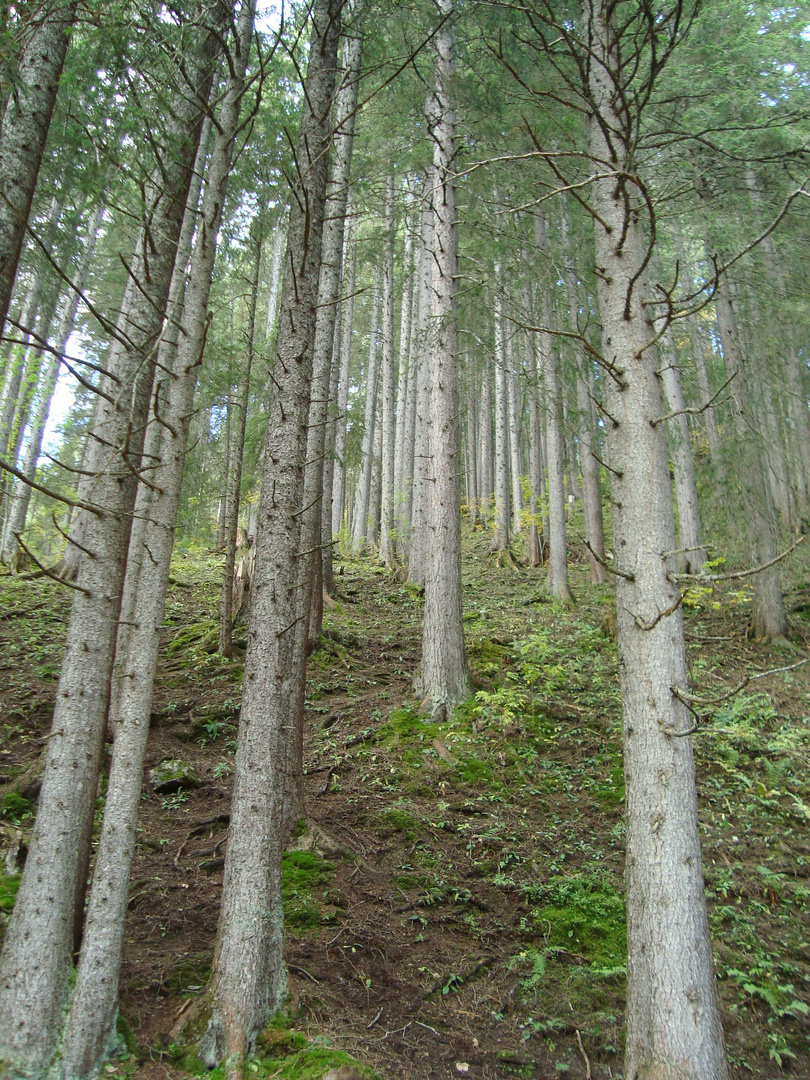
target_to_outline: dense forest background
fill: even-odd
[[[512,2],[325,0],[266,9],[214,0],[168,5],[45,2],[8,7],[0,31],[0,356],[0,632],[2,655],[0,1062],[10,1076],[176,1075],[216,1068],[225,1076],[572,1076],[693,1080],[808,1070],[808,677],[810,425],[807,348],[810,11],[727,0]]]

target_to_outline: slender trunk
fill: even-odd
[[[495,296],[493,308],[494,321],[495,369],[495,479],[494,483],[495,513],[495,527],[491,548],[492,552],[506,551],[509,545],[509,470],[508,447],[508,413],[505,344],[502,311],[501,282],[501,271],[500,262],[495,263]]]
[[[345,458],[349,380],[350,370],[356,260],[356,250],[354,240],[354,222],[351,201],[347,202],[347,221],[345,231],[343,263],[345,268],[344,277],[344,292],[346,299],[342,317],[337,406],[338,413],[336,421],[335,436],[332,519],[332,534],[337,535],[343,527],[344,509],[347,484]]]
[[[605,549],[601,491],[601,467],[597,459],[598,449],[598,439],[595,433],[594,412],[592,400],[592,373],[589,360],[583,356],[579,356],[580,371],[577,377],[577,387],[580,433],[580,454],[581,458],[585,536],[589,546],[588,554],[590,579],[593,584],[605,584],[609,578],[604,564]]]
[[[231,397],[233,388],[230,382],[226,390],[224,433],[224,442],[217,521],[216,551],[220,551],[224,549],[226,541],[230,508],[229,504],[231,491],[230,475],[231,471],[231,456],[232,406]]]
[[[683,619],[677,588],[671,580],[675,531],[664,425],[653,425],[663,408],[652,320],[644,307],[647,240],[640,221],[625,203],[627,170],[634,168],[631,149],[620,140],[626,128],[617,113],[623,77],[611,7],[601,0],[584,12],[595,61],[590,65],[589,86],[593,112],[590,125],[591,152],[604,176],[591,184],[596,256],[603,351],[613,370],[605,376],[604,406],[618,425],[607,429],[614,517],[618,638],[623,721],[627,840],[626,877],[628,943],[625,1074],[629,1079],[676,1077],[691,1080],[725,1080],[728,1072],[718,1009],[699,840],[694,759],[689,731],[693,721],[677,692],[687,688]]]
[[[772,521],[773,516],[769,490],[764,470],[761,437],[751,409],[752,388],[740,348],[734,311],[724,283],[714,295],[718,326],[728,377],[734,376],[731,387],[736,435],[736,464],[735,477],[740,486],[748,540],[748,556],[752,566],[762,565],[777,557],[777,546]],[[773,565],[753,576],[753,629],[755,637],[767,640],[783,639],[789,630],[780,582],[778,565]]]
[[[508,423],[512,509],[512,529],[514,534],[519,534],[521,530],[522,505],[520,439],[520,419],[522,414],[518,402],[518,389],[515,368],[514,332],[510,330],[506,337],[505,343]]]
[[[220,35],[201,28],[187,56],[182,85],[166,123],[173,152],[164,162],[159,186],[147,189],[150,246],[149,277],[143,279],[106,364],[115,377],[101,379],[102,396],[94,438],[92,502],[101,509],[85,515],[84,545],[95,557],[80,560],[37,815],[29,853],[0,960],[0,1056],[8,1063],[24,1062],[31,1071],[45,1069],[53,1055],[67,997],[77,912],[84,888],[107,712],[116,628],[145,418],[136,411],[143,405],[137,389],[138,377],[148,374],[165,309],[175,252],[202,119],[201,101],[207,100]],[[221,27],[224,13],[218,4],[212,13]],[[132,388],[133,397],[121,396],[120,387]]]
[[[360,474],[354,515],[352,545],[352,551],[356,556],[362,552],[368,537],[368,523],[372,483],[377,366],[378,326],[380,299],[381,276],[379,266],[375,271],[375,278],[368,360],[366,375],[366,390]]]
[[[414,339],[416,366],[416,384],[413,445],[414,454],[409,562],[409,579],[420,586],[424,585],[427,536],[427,509],[430,484],[428,462],[431,382],[430,378],[428,337],[431,303],[431,281],[433,258],[433,232],[434,222],[431,201],[433,193],[431,174],[429,170],[424,180],[418,262],[418,285],[417,318]]]
[[[358,19],[356,3],[353,13],[352,36],[345,39],[341,56],[342,77],[334,108],[335,133],[332,146],[332,162],[324,222],[313,358],[312,385],[303,504],[302,550],[308,553],[301,561],[302,603],[309,597],[311,610],[309,622],[302,623],[302,631],[308,631],[310,644],[315,644],[321,632],[323,613],[323,564],[321,546],[321,522],[328,520],[323,508],[325,455],[329,414],[329,395],[340,287],[344,231],[353,144],[354,126],[362,56],[362,19]]]
[[[482,515],[490,511],[494,490],[493,457],[493,406],[492,373],[490,366],[485,364],[482,372],[479,420],[479,489],[478,493],[479,505]]]
[[[394,525],[396,533],[396,547],[400,556],[405,556],[407,549],[407,535],[409,522],[406,516],[407,500],[407,476],[408,442],[410,434],[408,407],[412,397],[408,394],[412,383],[411,360],[411,338],[413,287],[413,243],[415,224],[413,217],[414,193],[409,187],[406,192],[406,206],[403,263],[403,279],[400,320],[399,363],[396,402],[396,418],[394,476]]]
[[[453,69],[453,35],[451,23],[445,20],[435,39],[435,90],[429,102],[428,125],[433,138],[434,188],[433,196],[434,226],[430,352],[430,448],[431,492],[428,507],[428,535],[421,667],[417,682],[419,692],[435,717],[444,716],[472,693],[464,642],[462,611],[460,495],[461,451],[459,408],[459,372],[456,329],[457,227],[455,181],[454,176],[456,148],[455,116],[450,91]],[[453,15],[453,0],[438,0],[439,13],[447,20]]]
[[[275,230],[271,256],[267,311],[265,326],[265,339],[268,344],[271,340],[276,328],[282,260],[287,236],[287,214],[285,210]]]
[[[0,130],[0,185],[3,197],[0,201],[0,330],[5,322],[59,84],[77,4],[69,0],[63,4],[45,5],[38,9],[35,18],[24,30],[25,37],[14,79],[14,90],[7,100]]]
[[[385,212],[385,222],[386,234],[383,277],[382,360],[381,385],[381,498],[380,559],[387,567],[395,564],[394,526],[395,413],[394,330],[394,267],[393,258],[394,236],[394,178],[390,173],[386,185]]]
[[[47,272],[45,259],[38,259],[29,279],[16,328],[7,328],[7,333],[13,340],[8,361],[9,373],[4,389],[0,414],[0,457],[7,456],[14,428],[14,420],[25,370],[28,350],[39,309]],[[61,206],[55,196],[51,201],[49,216],[44,231],[47,239],[59,219]]]
[[[236,425],[232,442],[231,487],[228,503],[229,516],[225,544],[225,557],[220,605],[219,653],[227,658],[233,655],[232,642],[234,578],[241,494],[241,485],[251,374],[254,354],[254,340],[261,254],[261,240],[257,240],[254,269],[252,278],[245,331],[245,356],[244,365],[238,379],[239,393],[236,405]]]
[[[321,249],[331,124],[329,106],[334,91],[341,7],[341,0],[316,0],[312,10],[312,32],[297,150],[298,166],[291,207],[274,372],[277,388],[268,426],[248,642],[220,920],[212,976],[212,1015],[200,1050],[204,1060],[213,1065],[226,1056],[232,1075],[285,994],[286,978],[282,951],[281,856],[292,816],[300,813],[300,726],[296,722],[302,713],[306,662],[295,627],[309,615],[299,596],[301,517]]]
[[[478,395],[474,379],[471,372],[468,376],[466,418],[466,466],[465,473],[468,511],[471,526],[475,528],[478,521],[478,501],[477,494],[479,485],[478,448],[478,418],[477,411]]]
[[[680,572],[699,573],[708,558],[703,542],[700,512],[688,421],[685,412],[686,408],[672,335],[668,330],[663,336],[661,354],[666,363],[662,365],[661,376],[665,396],[669,412],[678,414],[668,420],[674,467],[676,502],[678,510],[678,561]]]
[[[541,421],[539,373],[538,368],[538,342],[536,333],[528,332],[526,344],[528,355],[528,375],[527,397],[529,413],[529,490],[530,502],[529,506],[530,522],[527,544],[528,563],[532,567],[542,566],[545,545],[541,512],[542,497],[545,485],[544,480],[543,457],[541,438]],[[527,285],[523,299],[524,315],[528,320],[531,310],[531,292]]]
[[[565,604],[571,604],[573,600],[568,581],[565,509],[564,452],[561,425],[562,403],[562,387],[559,372],[559,357],[556,342],[552,343],[550,335],[543,335],[542,347],[544,351],[542,362],[546,467],[548,490],[548,545],[549,549],[547,586],[550,594]],[[540,293],[540,310],[543,325],[550,326],[553,319],[553,310],[547,282],[542,283]],[[545,220],[539,207],[534,216],[536,246],[540,250],[546,250]]]
[[[105,207],[104,202],[100,200],[89,222],[86,243],[79,270],[75,280],[76,290],[71,293],[64,311],[52,345],[53,351],[48,361],[40,389],[36,412],[31,428],[25,457],[21,470],[27,478],[34,480],[52,399],[58,378],[60,362],[73,329],[79,301],[79,293],[84,290],[95,250],[95,246]],[[8,563],[13,559],[17,549],[17,538],[24,530],[32,490],[30,485],[20,481],[16,486],[9,515],[1,560]]]
[[[210,116],[206,116],[203,122],[178,243],[167,302],[167,317],[159,347],[160,370],[173,368],[183,312],[188,263],[191,256],[192,242],[198,219],[199,202],[212,127]],[[150,518],[150,507],[154,484],[138,484],[123,587],[110,698],[108,732],[114,738],[118,723],[120,694],[131,634],[135,623],[135,607],[141,566],[146,552],[144,541],[146,526]],[[163,428],[153,414],[148,425],[144,444],[142,471],[151,477],[159,464]],[[155,389],[160,417],[165,403],[165,381]]]
[[[161,351],[174,354],[174,370],[166,391],[161,460],[157,468],[144,541],[150,556],[142,562],[134,614],[136,624],[129,648],[121,691],[119,719],[85,931],[74,990],[65,1027],[60,1064],[63,1080],[94,1076],[114,1040],[123,935],[132,862],[161,625],[163,618],[195,385],[205,343],[208,303],[217,243],[244,86],[244,78],[252,38],[254,11],[250,2],[240,9],[230,74],[218,116],[217,137],[212,150],[184,303],[182,337]],[[258,266],[258,254],[249,315],[255,319]],[[252,333],[250,325],[245,382],[249,379]],[[185,259],[175,259],[175,273],[185,275]]]
[[[721,490],[725,490],[727,481],[723,447],[718,428],[716,414],[714,408],[710,407],[702,415],[706,428],[711,460],[717,485]],[[702,342],[697,334],[693,333],[691,342],[698,387],[700,391],[703,402],[709,402],[713,395],[710,384]]]
[[[374,419],[374,433],[372,451],[372,467],[368,519],[367,543],[370,548],[379,547],[382,494],[382,407],[378,404]]]

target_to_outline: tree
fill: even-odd
[[[433,242],[432,302],[430,316],[430,492],[428,498],[424,618],[421,667],[417,681],[418,689],[434,716],[443,715],[471,695],[471,689],[463,635],[461,580],[460,503],[461,445],[459,416],[460,400],[456,329],[457,231],[454,169],[457,149],[451,86],[453,67],[452,0],[438,0],[438,11],[444,21],[435,38],[435,82],[432,96],[428,102],[428,122],[434,145]]]
[[[300,597],[301,515],[329,146],[331,136],[330,107],[334,91],[342,4],[339,0],[316,0],[311,16],[311,38],[297,148],[273,378],[277,391],[269,419],[256,546],[255,572],[220,921],[211,982],[212,1013],[200,1053],[212,1066],[225,1057],[229,1072],[238,1073],[243,1056],[253,1047],[256,1036],[283,999],[287,981],[282,952],[281,852],[292,823],[300,813],[300,742],[306,660],[297,626],[309,618],[309,606]]]
[[[65,3],[46,4],[34,11],[25,9],[19,31],[21,42],[10,94],[6,102],[0,129],[0,283],[0,329],[5,322],[30,211],[68,45],[69,33],[75,18],[77,4],[69,0]]]

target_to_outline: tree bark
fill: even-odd
[[[344,289],[346,300],[342,316],[337,406],[338,413],[336,421],[335,436],[332,518],[332,534],[337,535],[343,527],[344,510],[347,480],[346,476],[345,455],[347,425],[346,420],[350,370],[356,260],[356,250],[354,240],[354,223],[351,199],[347,203],[343,262],[344,268]]]
[[[416,320],[412,341],[414,400],[412,436],[413,456],[410,516],[409,561],[408,574],[411,581],[420,586],[424,585],[425,557],[427,538],[426,509],[429,496],[428,463],[430,394],[431,390],[428,362],[428,332],[430,315],[433,235],[432,184],[431,171],[424,177],[417,268]]]
[[[233,594],[244,450],[251,377],[254,353],[254,341],[261,252],[261,238],[255,241],[256,252],[253,275],[251,280],[245,331],[245,356],[243,368],[239,376],[239,394],[236,404],[237,416],[231,451],[231,487],[228,502],[228,519],[225,543],[225,557],[220,605],[219,653],[227,658],[233,655],[232,637],[233,623]]]
[[[683,622],[677,589],[673,584],[674,517],[664,425],[652,426],[663,407],[652,319],[644,309],[647,241],[639,218],[630,211],[631,199],[638,199],[636,165],[623,135],[628,129],[618,114],[627,56],[619,50],[631,35],[618,29],[606,0],[583,9],[592,59],[589,66],[590,148],[602,177],[591,184],[596,256],[603,353],[613,369],[605,378],[605,409],[618,423],[608,428],[609,458],[612,470],[613,528],[618,575],[616,587],[626,786],[628,985],[625,1073],[629,1080],[657,1077],[684,1080],[726,1080],[728,1071],[718,1009],[699,842],[694,760],[690,736],[691,717],[676,693],[687,688]]]
[[[323,504],[325,459],[331,376],[341,277],[344,232],[362,54],[362,14],[355,5],[352,13],[356,17],[351,34],[344,41],[341,60],[342,76],[335,103],[330,184],[327,195],[320,268],[319,295],[314,342],[312,387],[307,448],[307,465],[304,480],[302,550],[310,553],[302,559],[302,599],[310,597],[311,612],[308,626],[309,644],[314,645],[321,633],[323,614],[323,571],[321,523],[325,515]]]
[[[355,505],[353,527],[352,550],[355,555],[361,554],[367,541],[369,529],[369,517],[374,459],[374,434],[377,372],[378,330],[381,284],[380,267],[375,269],[375,277],[368,359],[366,374],[366,388],[363,435],[361,453],[360,477]]]
[[[394,176],[389,174],[386,187],[385,208],[385,228],[386,232],[383,273],[382,365],[381,378],[381,499],[380,558],[384,565],[391,567],[395,563],[394,518],[395,414],[394,327],[394,262],[393,258],[394,236]]]
[[[509,545],[509,470],[508,447],[508,413],[505,344],[502,311],[502,299],[501,268],[499,260],[495,265],[494,280],[495,296],[493,304],[495,359],[495,458],[494,496],[495,500],[495,526],[491,549],[493,553],[507,550]]]
[[[681,572],[699,573],[708,559],[702,536],[702,526],[688,421],[685,412],[686,405],[683,393],[675,348],[671,333],[666,331],[662,339],[662,358],[665,362],[661,371],[661,378],[668,409],[671,413],[680,413],[668,421],[674,463],[676,503],[678,510],[678,564]]]
[[[95,557],[81,559],[73,601],[37,816],[28,857],[0,959],[0,1055],[8,1065],[20,1064],[33,1071],[43,1071],[52,1059],[68,993],[74,933],[85,887],[93,817],[109,696],[116,628],[145,416],[130,409],[128,395],[120,396],[120,387],[130,388],[139,409],[139,380],[151,375],[150,360],[162,325],[179,232],[202,118],[201,102],[206,102],[218,49],[218,35],[201,27],[186,59],[185,79],[166,124],[173,152],[164,162],[159,186],[148,189],[150,276],[143,279],[121,327],[125,332],[111,350],[107,364],[114,377],[101,379],[102,396],[94,437],[92,501],[100,511],[86,514],[84,545]],[[222,6],[207,10],[222,25]]]
[[[295,626],[309,615],[298,594],[302,502],[329,146],[331,135],[330,107],[335,81],[342,0],[316,0],[312,10],[312,32],[297,149],[298,166],[291,205],[274,370],[277,390],[268,425],[247,652],[221,910],[212,977],[212,1014],[200,1051],[204,1061],[213,1065],[226,1056],[228,1071],[235,1075],[271,1013],[281,1004],[287,984],[282,951],[281,854],[291,822],[300,813],[300,732],[295,723],[302,713],[306,661]]]
[[[37,406],[21,471],[30,479],[34,480],[52,399],[58,378],[60,362],[73,328],[79,301],[79,295],[84,289],[95,250],[96,241],[105,208],[104,201],[99,201],[88,225],[87,239],[75,283],[76,289],[69,298],[53,342],[53,351],[48,360],[40,388]],[[2,561],[8,563],[13,560],[18,547],[17,538],[24,530],[32,490],[29,484],[19,481],[15,487],[3,544]]]
[[[460,496],[461,458],[459,380],[456,317],[457,247],[458,241],[454,169],[457,149],[454,111],[451,93],[453,70],[453,0],[438,0],[439,13],[446,19],[435,37],[435,91],[428,105],[428,126],[433,138],[434,189],[432,203],[434,213],[432,291],[430,341],[430,452],[431,488],[429,501],[421,668],[417,681],[418,691],[436,718],[447,716],[455,706],[470,696],[471,687],[464,643],[462,613]]]
[[[731,388],[736,436],[736,455],[738,463],[735,477],[740,486],[748,543],[748,556],[752,567],[767,563],[777,557],[777,546],[772,523],[773,516],[769,490],[764,471],[761,436],[752,413],[750,381],[739,342],[733,307],[724,282],[715,293],[715,306],[727,375],[734,376]],[[783,640],[789,631],[780,582],[778,565],[773,565],[753,576],[753,631],[756,638],[767,640]]]
[[[35,18],[25,29],[25,37],[14,81],[14,88],[7,101],[0,129],[0,187],[3,197],[0,201],[0,331],[5,322],[49,128],[77,5],[69,1],[39,8]]]

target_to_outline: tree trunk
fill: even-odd
[[[493,308],[494,320],[495,367],[495,491],[495,526],[491,548],[492,553],[506,551],[509,545],[509,472],[508,449],[508,413],[505,344],[502,311],[501,263],[496,261],[494,276],[495,295]]]
[[[69,0],[66,4],[43,5],[23,31],[25,37],[14,79],[14,89],[7,101],[0,129],[0,187],[3,197],[0,201],[0,331],[5,322],[49,128],[77,5]]]
[[[142,562],[134,614],[136,624],[129,645],[102,829],[75,987],[66,1023],[60,1062],[63,1080],[93,1076],[114,1044],[119,974],[131,867],[142,786],[143,760],[147,741],[160,634],[163,615],[195,386],[205,344],[208,304],[215,256],[253,31],[253,6],[248,2],[240,11],[230,73],[219,112],[216,139],[212,150],[184,302],[182,336],[162,350],[164,359],[174,359],[174,370],[166,393],[160,463],[154,473],[154,486],[143,543],[150,556]],[[243,402],[246,406],[253,327],[249,324]],[[248,320],[254,321],[259,258],[257,253]],[[175,259],[175,273],[185,278],[186,258]],[[233,478],[238,500],[238,477]],[[242,417],[237,427],[245,429]]]
[[[341,277],[344,232],[362,54],[362,14],[355,3],[352,36],[345,39],[342,52],[342,81],[337,93],[334,111],[335,134],[333,138],[330,183],[327,196],[320,268],[319,295],[314,344],[312,385],[303,504],[302,550],[309,553],[302,560],[302,602],[309,596],[311,611],[308,627],[309,644],[314,645],[321,633],[323,614],[323,571],[321,523],[326,517],[323,506],[325,461],[331,376]]]
[[[517,378],[515,368],[514,329],[505,335],[506,376],[507,386],[507,402],[509,437],[510,469],[512,504],[512,529],[514,534],[519,534],[521,530],[522,500],[521,480],[520,435],[520,423],[521,413],[518,402]]]
[[[724,282],[715,293],[715,303],[718,327],[728,377],[734,376],[731,388],[736,435],[737,481],[740,485],[748,542],[748,556],[752,567],[769,562],[777,557],[777,546],[772,523],[772,510],[768,486],[764,471],[761,437],[751,409],[751,386],[739,343],[733,308]],[[789,631],[780,582],[778,565],[772,565],[753,576],[753,631],[756,638],[766,640],[783,640]]]
[[[85,248],[75,282],[76,290],[71,293],[59,324],[40,389],[36,412],[32,425],[25,457],[21,470],[28,479],[34,480],[52,399],[58,378],[61,357],[65,351],[68,339],[72,333],[79,301],[79,295],[84,289],[95,250],[96,241],[105,208],[104,202],[100,200],[89,222]],[[8,563],[12,561],[17,550],[17,538],[24,530],[32,490],[29,484],[19,481],[15,488],[3,545],[2,561]]]
[[[255,240],[256,249],[254,269],[248,306],[245,333],[245,356],[244,365],[238,379],[239,393],[236,404],[237,416],[231,451],[231,488],[228,500],[228,520],[225,544],[225,557],[220,605],[219,653],[227,658],[232,656],[233,603],[234,577],[241,496],[241,484],[251,375],[254,352],[254,340],[261,254],[261,238]]]
[[[718,1011],[698,830],[694,759],[689,731],[693,720],[676,693],[687,689],[683,621],[678,592],[668,576],[676,569],[670,553],[676,544],[664,425],[653,426],[663,407],[652,319],[644,309],[646,240],[640,219],[627,208],[639,197],[631,148],[620,140],[627,128],[617,114],[624,77],[618,50],[622,38],[611,18],[614,9],[602,0],[585,10],[589,43],[595,57],[589,68],[591,153],[604,177],[591,183],[596,255],[603,354],[612,368],[605,377],[605,408],[619,426],[608,428],[613,500],[618,634],[626,780],[628,984],[625,1074],[628,1079],[726,1080],[728,1072]]]
[[[410,390],[412,386],[412,359],[411,334],[414,287],[413,260],[413,244],[415,225],[413,208],[414,196],[410,186],[406,192],[406,204],[403,264],[403,279],[400,320],[399,365],[396,404],[396,421],[394,475],[394,525],[396,532],[396,548],[401,557],[407,553],[407,537],[409,526],[407,514],[407,489],[409,485],[410,475],[407,464],[413,448],[407,444],[411,440],[408,408],[413,399]]]
[[[714,408],[710,407],[702,414],[706,429],[711,459],[715,477],[718,487],[722,490],[726,489],[727,480],[723,449]],[[698,385],[703,402],[709,402],[713,395],[710,384],[702,340],[699,335],[693,332],[691,341],[691,345]]]
[[[16,328],[7,328],[8,335],[13,340],[8,361],[9,373],[4,389],[0,417],[0,457],[7,456],[14,428],[14,420],[25,370],[28,347],[31,342],[47,274],[45,259],[38,258],[30,275]],[[61,203],[54,197],[51,201],[49,216],[44,231],[46,238],[51,234],[59,218],[61,210]]]
[[[347,486],[345,455],[347,425],[346,420],[350,370],[356,260],[356,250],[354,240],[354,223],[352,206],[350,199],[347,203],[343,264],[344,268],[344,292],[346,299],[342,317],[337,407],[338,413],[336,422],[335,437],[332,518],[332,534],[337,535],[343,527],[344,509]]]
[[[455,116],[450,91],[453,72],[453,36],[451,22],[454,0],[438,0],[439,13],[446,19],[435,38],[435,88],[428,104],[428,126],[433,138],[434,186],[433,198],[434,229],[430,347],[430,430],[431,491],[428,506],[428,534],[421,667],[417,682],[419,692],[435,717],[444,717],[471,694],[462,619],[460,488],[461,460],[459,381],[456,320],[457,224],[454,170],[456,150]]]
[[[299,596],[301,516],[321,249],[331,124],[329,107],[334,89],[342,0],[316,0],[312,10],[312,32],[297,150],[298,167],[291,206],[274,371],[277,390],[268,425],[248,641],[220,919],[212,977],[212,1014],[200,1051],[205,1062],[214,1065],[225,1055],[231,1075],[241,1072],[240,1063],[270,1015],[283,1001],[287,981],[282,951],[281,855],[291,821],[300,812],[300,731],[293,728],[302,711],[306,662],[295,627],[309,615]]]
[[[433,231],[432,186],[431,173],[429,169],[423,184],[415,302],[416,316],[411,348],[413,360],[414,402],[412,425],[412,480],[410,495],[409,579],[417,585],[424,585],[426,538],[426,511],[429,491],[427,447],[429,438],[430,378],[428,363],[428,329],[430,317]]]
[[[676,500],[678,511],[678,564],[681,572],[699,573],[708,559],[702,537],[702,527],[688,421],[685,412],[686,405],[681,384],[672,334],[668,331],[663,334],[661,354],[665,362],[662,366],[661,377],[668,410],[673,413],[680,413],[668,421],[673,454]]]
[[[394,271],[393,258],[394,236],[394,178],[390,173],[386,185],[385,212],[385,225],[386,233],[383,275],[382,362],[381,383],[381,501],[380,558],[384,565],[391,567],[395,564],[394,519],[395,412],[394,334]]]
[[[202,119],[199,102],[207,99],[220,36],[201,27],[198,39],[190,44],[184,76],[188,84],[178,89],[174,111],[166,122],[172,153],[164,162],[159,184],[145,192],[149,208],[150,272],[136,292],[106,364],[120,382],[103,377],[98,421],[94,433],[98,450],[93,456],[92,501],[101,511],[85,514],[84,546],[95,556],[81,559],[70,618],[37,816],[28,857],[0,959],[0,1055],[8,1064],[20,1062],[33,1071],[44,1069],[52,1058],[67,998],[77,912],[85,886],[97,786],[107,714],[116,628],[145,416],[130,409],[128,396],[120,397],[119,386],[131,387],[137,409],[142,405],[137,386],[140,376],[151,378],[155,342],[160,333],[186,197]],[[224,18],[221,5],[212,10],[220,27]]]
[[[286,210],[282,215],[275,229],[270,267],[270,277],[268,293],[268,301],[265,328],[265,341],[269,344],[275,331],[278,310],[279,290],[281,275],[281,267],[287,236]]]
[[[369,516],[373,470],[375,409],[376,395],[378,330],[381,279],[380,268],[375,269],[375,277],[368,360],[366,375],[366,390],[363,435],[361,453],[360,477],[355,505],[353,528],[352,550],[355,555],[361,554],[367,541],[369,526]]]

